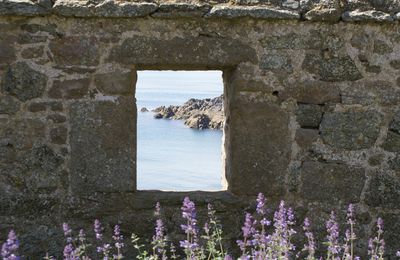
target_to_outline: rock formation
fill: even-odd
[[[153,110],[154,114],[154,118],[159,119],[164,118],[168,119],[185,120],[185,124],[191,128],[198,129],[222,129],[223,125],[224,118],[223,103],[223,95],[214,98],[200,99],[190,99],[185,103],[181,106],[162,106],[157,108]]]

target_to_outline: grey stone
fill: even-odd
[[[322,81],[334,82],[339,81],[355,81],[362,78],[361,74],[354,62],[349,56],[329,57],[325,57],[320,54],[311,53],[307,53],[302,65],[302,68],[310,73],[318,75]]]
[[[48,116],[47,115],[47,120],[49,120],[53,122],[54,123],[64,123],[66,121],[66,117],[64,115],[58,114],[52,114]]]
[[[396,59],[398,60],[391,60],[390,62],[390,66],[395,69],[398,70],[400,70],[400,59]]]
[[[381,164],[384,160],[384,155],[382,154],[374,154],[368,158],[368,161],[369,165],[374,166],[372,167],[377,166],[381,165]]]
[[[360,83],[355,83],[351,84],[341,87],[342,102],[345,104],[354,104],[369,105],[374,104],[386,106],[390,106],[394,105],[399,104],[400,100],[400,91],[397,87],[393,86],[393,82],[381,81],[370,81],[366,82]]]
[[[10,63],[14,61],[16,57],[15,54],[15,47],[14,43],[15,41],[15,37],[11,35],[8,35],[3,33],[1,34],[0,35],[0,64],[6,64]]]
[[[45,134],[45,124],[39,119],[15,119],[0,127],[0,140],[3,141],[7,140],[7,143],[11,145],[17,149],[31,149],[35,144],[44,142]]]
[[[61,66],[70,66],[74,65],[85,66],[94,66],[98,64],[100,55],[99,50],[99,45],[98,40],[94,37],[83,37],[68,36],[66,37],[56,38],[51,41],[49,45],[49,48],[53,55],[56,65]]]
[[[0,15],[5,15],[28,16],[35,16],[46,15],[50,13],[51,4],[51,0],[42,0],[38,2],[29,0],[0,0]]]
[[[320,9],[316,8],[318,9],[313,9],[304,14],[304,16],[306,20],[313,21],[335,22],[339,21],[341,17],[341,10],[336,8],[322,9]]]
[[[48,94],[50,98],[59,99],[63,98],[68,99],[77,99],[84,98],[88,93],[90,83],[90,79],[86,78],[82,78],[84,79],[79,79],[59,81],[54,81],[52,86],[49,91]]]
[[[382,148],[387,151],[392,152],[400,152],[400,134],[397,133],[392,131],[388,131],[387,136],[383,144],[382,143]]]
[[[304,36],[299,34],[293,33],[289,33],[287,34],[276,36],[268,36],[262,39],[261,41],[263,45],[266,49],[299,49],[308,48],[309,46],[305,41]]]
[[[135,161],[136,153],[135,149],[136,145],[136,109],[133,97],[121,97],[117,100],[113,101],[90,101],[74,102],[69,106],[71,124],[71,128],[69,136],[69,140],[71,148],[71,186],[74,194],[88,195],[95,191],[100,192],[130,192],[134,191],[136,186],[135,177],[136,166]]]
[[[278,96],[280,99],[285,100],[289,98],[294,98],[298,103],[317,104],[333,104],[341,102],[341,97],[340,90],[335,83],[315,81],[307,81],[305,82],[299,82],[292,86],[285,88]]]
[[[296,112],[296,117],[297,121],[301,127],[306,128],[318,128],[322,118],[322,107],[318,105],[306,104],[299,104],[297,109]]]
[[[146,16],[152,13],[157,9],[157,5],[153,3],[149,3],[129,2],[121,2],[112,0],[108,0],[97,3],[90,1],[68,0],[57,0],[53,7],[53,11],[57,14],[61,16],[74,17],[103,17],[118,18],[141,17]]]
[[[54,13],[59,15],[62,16],[82,17],[86,17],[93,16],[94,14],[94,9],[95,5],[90,3],[89,1],[73,0],[56,0],[52,10],[53,10]]]
[[[399,251],[398,246],[398,241],[400,241],[400,217],[398,214],[390,212],[386,213],[381,212],[383,213],[379,217],[383,218],[384,224],[384,229],[386,226],[386,230],[383,235],[383,238],[385,242],[385,254],[388,255],[388,259],[395,259],[396,252],[398,252]],[[376,230],[372,230],[375,231],[376,233]],[[390,232],[386,232],[389,231],[390,229]]]
[[[46,110],[46,104],[41,102],[39,103],[35,103],[37,102],[30,104],[29,103],[28,110],[28,111],[33,112],[41,112]]]
[[[282,52],[278,52],[280,53],[274,53],[263,55],[260,60],[260,68],[266,70],[270,70],[278,72],[279,71],[283,71],[288,73],[292,73],[293,71],[293,65],[292,67],[290,56]]]
[[[365,203],[370,206],[375,207],[379,207],[391,209],[399,209],[400,205],[398,202],[400,199],[400,183],[398,178],[392,176],[387,173],[375,173],[372,177],[369,183],[365,196]]]
[[[379,134],[379,126],[380,126],[382,117],[380,113],[372,110],[371,111],[361,112],[354,111],[344,112],[328,112],[324,114],[320,127],[321,135],[324,143],[338,149],[355,150],[370,148],[375,142]]]
[[[285,192],[284,184],[285,182],[285,174],[290,157],[291,145],[288,138],[289,134],[289,116],[287,112],[280,108],[280,106],[266,102],[235,102],[230,111],[229,124],[230,129],[235,129],[235,135],[226,137],[231,147],[238,147],[234,150],[227,150],[227,160],[226,177],[229,183],[228,190],[238,195],[255,195],[259,192],[263,192],[268,196],[277,198],[282,196]]]
[[[10,65],[2,81],[2,90],[8,93],[17,97],[21,101],[26,101],[30,99],[36,98],[41,96],[45,90],[48,79],[46,75],[31,68],[27,63],[23,62],[17,62],[17,63]]]
[[[391,169],[395,171],[400,172],[400,154],[397,154],[396,156],[388,161],[388,164]]]
[[[374,47],[373,52],[379,54],[387,54],[392,52],[393,50],[394,49],[385,42],[386,41],[379,40],[375,40],[374,43]]]
[[[18,40],[17,40],[19,44],[30,44],[35,43],[46,42],[48,38],[47,36],[42,36],[32,35],[24,33],[18,36]]]
[[[67,133],[68,131],[66,127],[64,126],[60,126],[52,129],[51,129],[49,134],[51,142],[52,143],[62,145],[60,144],[65,144],[67,139]]]
[[[174,38],[167,40],[159,40],[146,37],[137,36],[137,37],[125,39],[120,46],[117,46],[112,49],[109,57],[109,61],[117,61],[127,65],[135,64],[139,66],[152,67],[171,69],[176,68],[183,68],[188,69],[192,66],[197,69],[200,66],[208,68],[211,64],[216,68],[222,66],[229,66],[236,65],[242,62],[248,61],[255,62],[258,60],[255,50],[244,44],[239,41],[228,38],[214,38],[201,36],[193,38]],[[213,45],[213,49],[208,47]],[[163,54],[168,53],[168,55]]]
[[[307,150],[311,148],[313,143],[318,139],[319,135],[319,131],[316,129],[309,129],[299,128],[298,130],[297,128],[295,139],[298,145],[302,148]]]
[[[372,65],[368,64],[365,69],[366,71],[366,72],[378,74],[381,73],[382,70],[380,66],[374,65]]]
[[[276,20],[300,20],[300,16],[299,12],[286,10],[263,6],[264,7],[256,6],[214,6],[211,10],[205,17],[219,17],[223,18],[232,19],[246,17],[259,19]]]
[[[390,124],[389,128],[390,130],[395,132],[399,134],[400,134],[400,110],[397,110],[395,114],[391,123]]]
[[[394,21],[393,17],[389,16],[391,15],[380,11],[373,10],[363,11],[357,10],[355,11],[347,11],[342,14],[342,19],[343,21],[352,22],[363,22],[361,21],[370,22],[390,22]]]
[[[329,163],[325,163],[309,161],[305,161],[301,167],[301,177],[302,185],[301,194],[306,200],[327,203],[341,202],[346,204],[359,202],[362,190],[366,179],[364,171],[362,168],[348,166],[348,165]]]
[[[298,9],[300,5],[300,1],[298,0],[283,0],[282,2],[282,6],[289,9],[296,10]]]
[[[134,93],[134,85],[136,82],[136,74],[132,72],[116,72],[112,73],[102,74],[95,75],[94,79],[94,83],[98,90],[102,93],[106,95],[128,95]]]
[[[106,0],[95,7],[95,11],[94,12],[95,16],[104,17],[141,17],[146,16],[154,12],[157,8],[157,4],[153,3],[121,2],[110,0]]]
[[[394,15],[394,19],[398,21],[399,19],[400,21],[400,12],[398,12],[398,13]]]
[[[161,3],[158,8],[156,12],[151,15],[153,17],[169,18],[190,17],[201,17],[205,15],[206,13],[210,11],[211,7],[210,5],[204,4],[181,3]]]
[[[43,56],[44,52],[44,47],[42,46],[37,46],[39,47],[34,47],[28,48],[23,50],[21,54],[22,58],[27,59],[33,59],[38,58]]]
[[[20,102],[14,98],[10,96],[0,96],[0,114],[7,114],[12,115],[18,112],[20,108]]]

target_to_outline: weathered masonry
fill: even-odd
[[[229,242],[239,235],[243,212],[258,192],[265,192],[272,206],[283,198],[299,212],[299,224],[306,213],[317,223],[323,223],[332,208],[343,213],[348,203],[354,203],[359,210],[360,238],[364,239],[370,235],[378,215],[384,218],[388,228],[386,238],[389,255],[393,255],[400,237],[400,1],[249,0],[197,2],[141,2],[84,0],[0,0],[0,234],[12,227],[16,228],[24,245],[23,251],[26,256],[42,255],[47,248],[53,253],[62,243],[60,224],[66,220],[76,227],[89,227],[95,217],[112,224],[122,221],[124,229],[148,236],[152,228],[152,207],[158,199],[165,208],[170,230],[179,228],[179,205],[184,193],[170,193],[154,191],[136,191],[136,116],[135,93],[136,71],[146,69],[223,70],[226,99],[225,154],[225,176],[228,190],[215,193],[195,192],[188,194],[202,207],[209,201],[217,205]]]

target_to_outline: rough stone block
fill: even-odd
[[[1,83],[2,87],[2,91],[4,91],[12,95],[16,96],[19,100],[24,101],[35,98],[40,97],[43,93],[45,89],[48,79],[46,75],[31,68],[27,63],[23,62],[18,62],[9,66],[7,71]]]
[[[19,111],[20,107],[20,102],[14,98],[10,96],[0,96],[0,114],[7,114],[11,115],[16,113]]]
[[[262,56],[260,62],[260,68],[264,70],[269,70],[277,72],[283,71],[288,73],[292,73],[293,72],[293,68],[291,58],[286,53],[280,52],[278,53],[273,53],[265,55]]]
[[[395,213],[383,213],[383,214],[379,216],[383,219],[384,223],[384,227],[385,231],[383,235],[383,238],[385,242],[385,254],[389,256],[387,257],[390,259],[395,256],[399,249],[398,241],[400,241],[400,215]]]
[[[316,129],[308,129],[300,128],[296,131],[296,135],[295,139],[297,143],[301,148],[309,150],[312,146],[312,143],[316,141],[318,139],[319,135],[319,131]]]
[[[0,64],[6,64],[10,63],[14,61],[16,57],[15,54],[15,46],[14,48],[15,37],[11,35],[3,34],[1,34],[0,37]]]
[[[372,177],[369,183],[368,188],[366,192],[365,199],[366,204],[372,207],[380,207],[390,209],[400,209],[400,204],[398,203],[400,199],[400,183],[399,179],[386,173],[375,173]]]
[[[382,143],[382,148],[387,151],[392,152],[400,152],[400,134],[397,133],[392,131],[388,131],[387,136],[383,144]]]
[[[43,46],[38,46],[40,47],[34,47],[28,48],[24,50],[23,50],[21,54],[22,58],[27,59],[33,59],[37,58],[42,57],[44,53],[44,49]]]
[[[399,111],[398,109],[394,115],[392,122],[390,124],[389,129],[399,134],[400,134],[400,109]]]
[[[29,110],[27,111],[34,112],[41,112],[46,110],[46,104],[42,102],[37,103],[36,101],[35,103],[33,103],[29,104],[27,109]]]
[[[395,69],[398,70],[400,70],[400,59],[395,59],[397,60],[391,60],[390,62],[390,66]]]
[[[47,115],[47,120],[53,121],[52,122],[57,124],[60,123],[64,123],[66,121],[66,117],[64,115],[58,114],[52,114],[48,116]]]
[[[389,16],[391,15],[380,11],[372,10],[364,11],[356,10],[354,11],[347,11],[342,14],[342,20],[348,22],[363,22],[361,21],[368,22],[392,22],[394,21],[393,17]]]
[[[322,118],[322,107],[318,105],[306,104],[299,104],[297,109],[296,112],[296,117],[297,121],[301,127],[306,128],[318,128]]]
[[[129,65],[136,64],[140,69],[143,66],[147,68],[152,66],[158,69],[163,68],[169,69],[178,67],[188,69],[193,67],[197,69],[200,65],[203,68],[214,68],[224,66],[233,66],[245,61],[257,62],[257,56],[255,50],[239,41],[227,38],[198,37],[194,38],[174,38],[167,40],[152,39],[147,37],[138,36],[133,38],[129,38],[123,41],[121,45],[112,49],[109,57],[109,61],[118,62]],[[208,47],[213,45],[213,49]]]
[[[35,144],[44,142],[45,132],[45,124],[39,119],[19,119],[8,122],[4,125],[0,125],[0,140],[5,141],[17,149],[31,149]]]
[[[6,15],[29,16],[38,16],[45,15],[50,13],[51,4],[51,0],[32,1],[30,0],[2,0],[0,3],[0,15]]]
[[[387,54],[393,52],[393,48],[384,41],[378,39],[374,41],[374,47],[373,52],[382,55]]]
[[[292,86],[286,88],[277,95],[281,100],[285,100],[289,98],[294,98],[298,103],[317,104],[323,105],[324,104],[333,104],[341,102],[341,96],[340,91],[338,86],[334,83],[315,81],[308,81],[304,82],[299,82]]]
[[[272,20],[300,20],[300,15],[298,12],[264,6],[214,6],[211,10],[205,17],[221,17],[231,19],[246,17],[252,18]]]
[[[301,178],[302,184],[301,195],[306,199],[310,201],[317,201],[323,203],[334,203],[341,202],[346,204],[359,202],[362,190],[366,179],[364,171],[362,168],[353,167],[348,165],[308,161],[303,163],[301,170]]]
[[[322,81],[338,82],[341,81],[355,81],[362,78],[361,74],[354,62],[349,56],[330,57],[326,57],[320,54],[312,53],[306,53],[306,55],[302,65],[303,69],[312,74],[318,75]]]
[[[95,75],[94,82],[95,85],[100,92],[105,95],[132,95],[134,91],[134,85],[136,82],[136,74],[133,72],[115,72],[113,73],[101,74]]]
[[[211,7],[210,5],[204,4],[181,3],[161,3],[158,8],[156,12],[151,15],[153,17],[169,18],[190,17],[201,17],[205,15],[206,13],[210,11]]]
[[[61,145],[66,143],[68,130],[67,129],[65,126],[61,126],[51,129],[49,134],[50,136],[51,143],[57,144]]]
[[[391,106],[396,105],[400,103],[400,91],[392,82],[386,81],[367,81],[369,82],[347,84],[341,87],[341,91],[342,101],[343,104],[359,104],[367,106],[374,104],[386,106]]]
[[[337,8],[328,8],[326,9],[316,8],[307,12],[304,16],[306,20],[313,21],[335,22],[339,21],[341,17],[341,10]]]
[[[56,38],[51,41],[49,45],[50,51],[52,52],[55,62],[59,66],[71,66],[75,65],[82,66],[96,66],[99,62],[99,57],[100,57],[98,40],[93,37],[85,37],[65,36],[67,37]]]
[[[90,81],[90,79],[84,78],[82,79],[58,81],[54,81],[52,86],[49,91],[48,94],[50,98],[59,99],[63,98],[66,99],[79,99],[85,97],[88,93]]]
[[[115,18],[119,17],[121,18],[136,17],[140,17],[148,15],[152,13],[157,9],[157,5],[154,3],[149,3],[110,1],[105,1],[94,3],[92,1],[68,0],[57,0],[53,7],[53,11],[57,14],[61,16],[74,17],[106,17]]]
[[[71,128],[69,136],[69,140],[71,148],[70,170],[71,178],[71,187],[74,194],[79,195],[88,195],[94,192],[130,192],[135,190],[136,182],[136,165],[135,161],[136,153],[136,106],[132,97],[121,97],[113,101],[91,101],[73,102],[69,108],[70,114]]]
[[[382,116],[379,112],[370,110],[372,111],[360,112],[355,111],[343,112],[328,112],[324,114],[320,127],[321,136],[324,142],[332,147],[340,149],[353,150],[363,149],[371,147],[375,142],[379,134]]]
[[[288,130],[289,114],[278,107],[280,106],[266,102],[247,103],[243,102],[235,102],[234,107],[231,108],[231,115],[228,119],[230,123],[228,128],[233,130],[232,135],[228,135],[226,140],[229,144],[229,149],[227,152],[227,163],[228,167],[226,171],[229,185],[228,190],[238,195],[254,195],[260,192],[264,192],[267,196],[276,197],[282,196],[285,191],[285,177],[287,170],[291,149],[289,129]]]

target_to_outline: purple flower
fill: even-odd
[[[124,246],[123,239],[123,237],[120,232],[120,228],[119,225],[115,225],[114,229],[114,233],[113,237],[115,244],[114,243],[116,250],[117,248],[117,253],[118,254],[114,255],[114,259],[122,259],[123,257],[121,250]]]
[[[224,260],[233,260],[233,259],[230,255],[226,255],[224,258]]]
[[[94,230],[96,238],[96,239],[101,240],[102,238],[102,229],[100,221],[97,218],[94,222]]]
[[[67,223],[63,223],[63,229],[64,235],[66,238],[68,243],[71,243],[72,241],[72,231]]]
[[[328,255],[333,256],[335,256],[340,253],[340,248],[338,240],[339,236],[339,229],[338,224],[336,221],[336,216],[334,212],[332,211],[329,219],[326,224],[327,233],[328,233],[327,237],[328,251]]]
[[[188,198],[190,197],[185,197],[183,201],[183,206],[181,207],[182,213],[182,217],[186,220],[186,224],[181,225],[182,230],[186,233],[187,237],[187,239],[182,241],[180,241],[180,246],[185,249],[185,252],[188,259],[189,259],[194,255],[194,251],[198,250],[199,248],[197,235],[198,233],[195,204]]]
[[[66,260],[75,260],[74,251],[74,249],[71,243],[67,244],[64,248],[63,252],[64,258]]]
[[[353,224],[353,225],[355,224],[354,217],[354,206],[353,204],[349,204],[347,212],[347,223],[351,225]]]
[[[123,240],[123,236],[122,236],[120,231],[120,227],[119,225],[115,225],[114,230],[113,240],[115,241],[115,247],[118,249],[122,249],[120,248],[124,247]]]
[[[261,193],[259,193],[256,202],[257,200],[257,203],[256,212],[262,216],[266,214],[267,213],[266,206],[266,201],[265,196]]]
[[[3,260],[17,260],[21,258],[18,256],[17,255],[17,251],[19,247],[19,242],[14,231],[15,230],[11,230],[8,235],[7,241],[2,245],[1,254],[1,255],[3,258]]]
[[[400,251],[397,251],[396,254],[397,257],[400,257]]]
[[[303,230],[305,231],[305,235],[307,239],[307,244],[304,245],[303,251],[307,251],[308,253],[308,259],[314,259],[315,252],[316,248],[314,236],[310,228],[310,222],[308,218],[305,218],[303,226]]]
[[[377,219],[377,223],[378,233],[381,234],[383,233],[383,221],[380,217]]]

